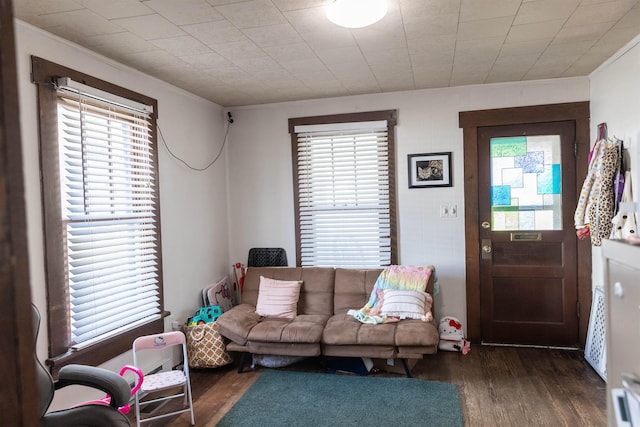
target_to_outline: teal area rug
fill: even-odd
[[[452,384],[397,377],[376,377],[297,372],[274,370],[265,370],[250,388],[221,420],[218,426],[240,427],[299,426],[352,426],[401,427],[405,426],[454,427],[463,425],[461,408],[456,385]]]

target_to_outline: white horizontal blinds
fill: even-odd
[[[156,171],[150,138],[151,121],[148,114],[64,91],[58,91],[58,122],[63,223],[66,228],[66,275],[68,282],[72,339],[76,349],[160,317],[157,235]]]
[[[297,129],[298,193],[301,258],[301,266],[368,267],[386,266],[391,263],[389,180],[389,154],[387,125],[384,121],[372,123],[353,123],[331,130],[323,126],[311,131]]]

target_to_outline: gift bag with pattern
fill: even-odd
[[[185,334],[187,338],[187,354],[189,367],[194,368],[210,368],[223,366],[232,363],[232,358],[226,350],[226,345],[224,337],[218,331],[218,326],[216,322],[212,322],[193,326],[185,327]]]

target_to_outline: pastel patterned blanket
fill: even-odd
[[[383,291],[388,289],[424,292],[432,272],[432,267],[402,266],[394,265],[385,268],[380,274],[375,283],[368,301],[365,306],[358,310],[352,309],[347,313],[363,323],[375,324],[392,322],[400,320],[398,318],[386,316],[380,313]],[[428,307],[424,307],[427,315],[426,321],[431,320],[431,315],[430,311],[432,300],[430,295],[427,295]]]

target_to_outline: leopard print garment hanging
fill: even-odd
[[[615,212],[613,179],[619,167],[619,154],[617,144],[608,143],[607,148],[603,160],[603,168],[601,178],[601,190],[595,202],[588,205],[589,215],[591,222],[591,241],[593,246],[601,246],[602,240],[610,236],[612,227],[612,222]]]

